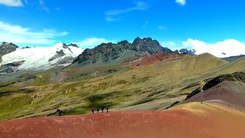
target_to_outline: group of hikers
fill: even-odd
[[[100,111],[100,109],[103,114],[104,110],[106,110],[106,112],[109,112],[108,106],[103,106],[99,107],[96,107],[96,110],[98,114]],[[57,113],[58,113],[59,116],[61,116],[65,115],[65,110],[57,109],[55,113],[52,113],[53,115]],[[93,106],[91,109],[92,113],[96,112],[95,111],[95,109]],[[51,114],[50,113],[50,115],[51,115]]]
[[[109,111],[108,106],[101,106],[101,110],[103,114],[104,110],[105,108],[108,113]],[[98,113],[100,112],[100,107],[96,107],[97,114]],[[95,111],[95,108],[93,106],[91,109],[92,113],[96,112]]]

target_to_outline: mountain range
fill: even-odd
[[[151,56],[156,53],[167,52],[174,53],[168,48],[162,47],[159,42],[148,37],[142,39],[138,37],[131,43],[125,40],[117,43],[118,44],[108,43],[103,43],[92,49],[83,49],[79,48],[76,44],[71,44],[67,45],[63,43],[59,43],[52,47],[30,47],[20,48],[14,44],[5,42],[0,45],[1,52],[0,55],[0,73],[9,73],[18,71],[23,70],[45,70],[53,68],[60,66],[63,67],[67,66],[71,64],[77,64],[80,66],[85,66],[93,64],[99,65],[103,65],[105,63],[113,64],[114,63],[124,62],[126,60],[130,60],[138,58],[141,56]],[[176,53],[187,53],[193,55],[195,54],[193,50],[182,49],[174,51]]]
[[[170,49],[162,47],[159,43],[159,42],[150,38],[146,38],[140,39],[142,38],[136,38],[133,42],[132,44],[125,40],[120,42],[116,44],[110,43],[103,43],[93,49],[85,49],[85,51],[81,54],[78,57],[73,63],[77,63],[83,65],[85,65],[97,63],[106,63],[111,61],[113,62],[124,61],[129,59],[133,59],[137,57],[145,55],[150,56],[156,53],[165,52],[172,52]]]
[[[218,58],[208,53],[194,55],[195,51],[185,49],[174,51],[160,45],[157,41],[150,38],[137,38],[131,43],[125,40],[117,43],[103,43],[92,49],[81,49],[74,44],[67,45],[61,42],[53,47],[42,48],[34,47],[21,48],[11,43],[3,43],[1,47],[2,60],[0,70],[0,120],[13,120],[0,122],[0,137],[13,136],[20,134],[31,136],[35,135],[47,137],[52,137],[61,130],[60,137],[79,137],[83,136],[90,137],[107,137],[112,133],[119,137],[130,136],[149,137],[153,136],[160,137],[165,134],[171,137],[192,136],[209,137],[224,137],[223,132],[230,130],[236,134],[243,135],[245,100],[244,96],[245,84],[245,57],[234,58],[227,60]],[[109,113],[90,114],[92,107],[101,107],[103,106],[109,107]],[[57,118],[56,109],[65,110],[67,116]],[[100,129],[102,133],[94,134],[93,128]],[[158,132],[159,126],[166,132]],[[101,120],[105,120],[102,125],[98,125]],[[193,129],[202,128],[193,133]],[[118,124],[112,128],[111,124]],[[52,134],[45,133],[52,130]],[[33,120],[37,123],[32,124]],[[167,126],[164,124],[172,124]],[[70,126],[69,130],[66,126]]]

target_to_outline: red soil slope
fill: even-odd
[[[245,114],[242,113],[235,110],[223,107],[213,104],[188,103],[167,111],[157,112],[126,111],[105,113],[59,117],[49,117],[7,121],[0,122],[0,138],[21,138],[25,137],[42,138],[51,138],[55,137],[70,138],[148,138],[179,137],[193,137],[197,138],[204,137],[245,137],[244,129],[245,123]]]
[[[174,60],[175,59],[182,57],[187,54],[183,54],[173,53],[166,52],[162,53],[157,53],[149,57],[150,56],[143,56],[141,57],[136,60],[124,63],[127,64],[128,66],[128,64],[132,67],[139,67],[146,66],[160,62],[162,63]]]

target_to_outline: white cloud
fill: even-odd
[[[168,28],[165,26],[158,26],[158,29],[162,30],[166,30]]]
[[[22,2],[20,1],[22,0],[0,0],[0,5],[3,5],[13,7],[19,7],[23,6]]]
[[[132,11],[141,10],[146,10],[147,8],[147,4],[145,2],[141,1],[137,1],[135,6],[133,7],[128,8],[120,10],[114,10],[106,11],[105,14],[107,16],[106,19],[107,21],[111,21],[113,20],[107,20],[109,19],[114,19],[114,17],[119,15],[127,13]]]
[[[111,22],[119,20],[118,18],[108,17],[106,17],[106,21]]]
[[[0,21],[0,42],[6,41],[7,42],[12,42],[18,44],[53,44],[57,42],[53,39],[56,37],[60,36],[64,36],[68,34],[67,32],[56,32],[55,30],[49,29],[44,29],[40,31],[33,31],[29,28],[25,28],[18,25],[12,25]]]
[[[142,25],[142,28],[146,28],[148,26],[149,22],[150,21],[146,21],[144,25]]]
[[[113,41],[107,40],[104,38],[87,38],[84,40],[76,42],[71,42],[78,45],[79,47],[84,48],[93,48],[102,43],[115,42]]]
[[[228,39],[221,42],[213,43],[214,44],[209,44],[205,42],[197,40],[189,39],[188,40],[181,43],[187,48],[195,49],[196,50],[196,54],[209,53],[216,56],[217,57],[226,57],[240,55],[242,54],[245,55],[245,44],[238,41],[234,39]]]
[[[112,16],[122,14],[133,11],[138,10],[146,10],[147,6],[145,2],[139,1],[135,4],[137,5],[134,7],[129,8],[121,10],[113,10],[105,12],[106,15],[108,15]]]
[[[180,5],[185,6],[186,4],[186,0],[177,0],[174,2]]]
[[[44,0],[39,0],[39,5],[40,3],[41,8],[47,12],[49,12],[49,10],[45,5],[45,4]]]

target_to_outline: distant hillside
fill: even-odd
[[[191,56],[187,54],[167,53],[157,53],[150,57],[143,56],[142,61],[138,62],[140,67],[127,69],[122,71],[119,69],[122,65],[116,67],[106,66],[102,68],[85,70],[78,68],[67,68],[64,70],[56,70],[33,74],[27,73],[14,78],[14,74],[9,75],[13,80],[1,84],[0,91],[0,96],[5,100],[0,100],[0,107],[3,112],[0,115],[0,120],[3,119],[24,118],[48,115],[58,108],[62,108],[67,110],[67,114],[77,114],[90,112],[90,106],[105,105],[117,110],[162,110],[174,102],[174,101],[181,100],[197,86],[201,83],[201,81],[210,77],[209,75],[201,77],[202,74],[206,74],[214,69],[228,63],[209,54],[204,54],[196,56]],[[181,89],[192,86],[194,84],[195,87],[192,87],[183,91]],[[5,76],[6,75],[2,75],[1,78]]]
[[[199,88],[194,91],[187,96],[185,101],[181,104],[185,103],[192,102],[200,102],[207,103],[209,102],[214,103],[218,103],[227,106],[240,109],[245,110],[245,73],[243,72],[237,72],[230,74],[226,74],[220,75],[207,82],[202,88]]]
[[[244,57],[245,55],[241,55],[237,56],[233,56],[224,58],[220,58],[227,61],[232,62],[236,60]]]

